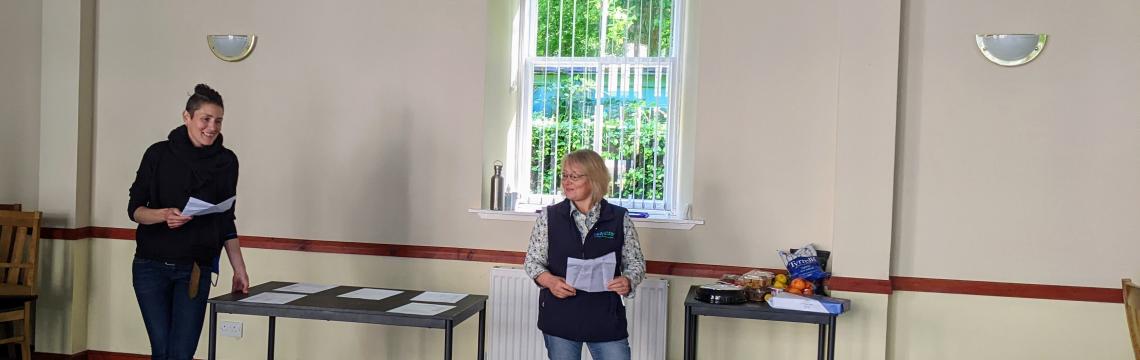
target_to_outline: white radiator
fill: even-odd
[[[490,273],[489,320],[489,360],[534,360],[547,358],[541,332],[537,329],[538,301],[539,289],[520,267],[494,267]],[[639,285],[636,296],[626,307],[630,336],[629,340],[633,360],[665,360],[668,300],[668,283],[665,279],[647,278]],[[590,359],[588,352],[584,347],[584,359]]]

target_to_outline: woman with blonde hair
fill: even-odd
[[[609,192],[611,180],[603,159],[595,151],[583,149],[569,153],[562,160],[561,186],[566,200],[545,208],[539,216],[533,229],[524,265],[527,273],[541,287],[538,327],[543,332],[548,356],[551,360],[580,359],[583,343],[588,348],[593,358],[598,360],[631,359],[626,314],[622,296],[633,298],[633,291],[644,278],[645,264],[635,228],[625,208],[608,203],[603,197]],[[590,292],[574,288],[565,279],[569,259],[589,260],[604,257],[613,253],[618,263],[612,278],[606,285],[608,291]]]

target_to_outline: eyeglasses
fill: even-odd
[[[564,181],[568,181],[567,180],[576,182],[584,179],[588,176],[584,174],[576,174],[562,173],[560,178]]]

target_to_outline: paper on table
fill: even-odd
[[[236,195],[215,205],[193,197],[190,197],[187,203],[181,211],[183,216],[193,216],[204,215],[228,211],[232,206],[236,199]]]
[[[428,316],[435,315],[453,308],[455,306],[419,303],[412,302],[388,311],[394,313],[400,313],[416,315],[423,315]]]
[[[601,292],[608,291],[606,284],[614,278],[614,274],[616,267],[616,256],[614,252],[593,259],[586,259],[568,258],[567,263],[566,278],[566,282],[576,289],[589,292]]]
[[[301,298],[307,295],[301,294],[278,293],[272,292],[266,292],[251,296],[239,301],[246,302],[276,304],[285,304]]]
[[[379,300],[402,293],[402,291],[379,289],[363,288],[351,292],[340,295],[337,297],[352,298],[371,300]]]
[[[330,289],[335,288],[335,285],[326,285],[303,283],[297,283],[275,289],[273,291],[279,291],[310,294],[316,293]]]
[[[462,299],[467,296],[467,294],[463,294],[439,292],[423,292],[410,300],[415,301],[449,303],[454,303]]]

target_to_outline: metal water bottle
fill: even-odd
[[[490,180],[490,197],[489,206],[490,210],[499,211],[503,211],[504,197],[504,179],[501,173],[503,165],[500,161],[495,161],[494,166],[494,173]]]

